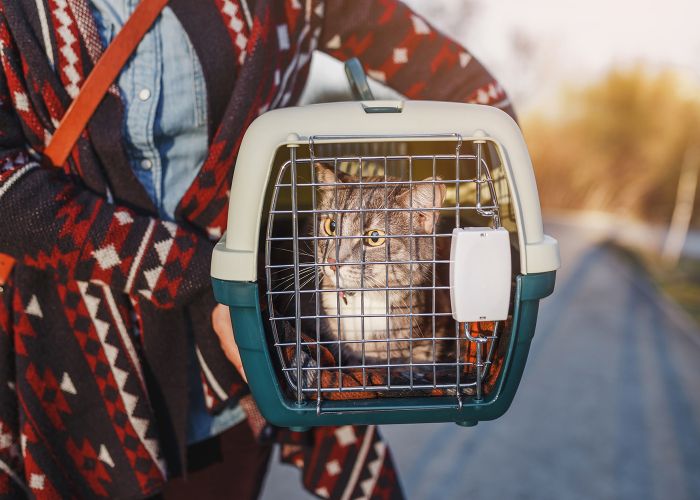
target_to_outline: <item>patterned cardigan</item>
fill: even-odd
[[[249,122],[266,110],[295,104],[305,83],[312,51],[319,48],[340,59],[358,56],[370,74],[412,99],[457,100],[510,107],[500,86],[471,54],[435,30],[426,21],[395,0],[170,0],[170,5],[187,32],[200,59],[206,79],[209,113],[210,148],[207,159],[176,211],[177,223],[163,222],[127,162],[122,134],[123,106],[115,87],[107,94],[65,165],[58,169],[43,165],[42,150],[103,49],[87,0],[0,0],[0,251],[18,259],[7,287],[0,293],[0,496],[142,498],[157,493],[168,476],[182,470],[186,411],[187,331],[193,331],[207,404],[215,412],[224,402],[246,395],[246,387],[226,359],[209,324],[214,301],[209,284],[209,261],[214,241],[225,231],[228,190],[240,141]],[[282,433],[284,460],[302,468],[304,486],[319,497],[397,497],[401,495],[388,450],[373,427],[320,428],[306,434]]]

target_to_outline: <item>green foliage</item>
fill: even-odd
[[[588,87],[568,90],[562,97],[562,112],[554,118],[535,114],[525,119],[523,127],[535,167],[543,208],[604,210],[658,223],[668,223],[673,209],[681,164],[687,147],[700,144],[700,84],[691,85],[670,72],[650,73],[638,67],[633,69],[613,71],[600,81]],[[694,225],[700,225],[700,203],[695,202]]]
[[[700,260],[687,258],[681,260],[678,266],[670,272],[662,267],[656,270],[654,275],[660,287],[695,319],[700,326]]]

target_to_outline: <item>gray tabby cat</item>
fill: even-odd
[[[431,362],[439,356],[432,341],[399,340],[432,337],[433,320],[431,316],[405,316],[411,314],[433,312],[433,266],[435,238],[428,236],[435,233],[440,211],[445,198],[446,188],[439,177],[430,177],[413,184],[384,184],[385,180],[390,182],[401,181],[391,177],[362,177],[362,186],[357,185],[360,179],[340,172],[336,174],[331,167],[316,162],[315,173],[318,184],[317,207],[320,211],[316,233],[319,237],[316,263],[320,269],[320,316],[332,316],[321,321],[321,334],[325,340],[342,340],[341,357],[355,364],[364,359],[366,364],[394,363],[411,359],[414,363]],[[384,289],[408,288],[410,283],[414,290],[388,290]],[[438,330],[443,328],[442,318],[438,318]],[[445,305],[444,297],[438,297],[438,303]],[[329,212],[332,210],[351,210],[346,212]],[[314,234],[312,223],[309,233]]]

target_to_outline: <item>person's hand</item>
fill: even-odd
[[[230,317],[229,307],[224,305],[218,304],[212,312],[212,322],[213,328],[219,338],[221,347],[226,356],[238,371],[247,384],[247,378],[243,368],[239,351],[234,338],[233,329]]]

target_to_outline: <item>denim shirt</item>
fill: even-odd
[[[125,108],[124,133],[128,155],[133,171],[150,196],[163,219],[173,220],[176,207],[197,174],[207,155],[208,144],[206,88],[201,65],[185,31],[170,8],[166,7],[159,18],[140,43],[131,58],[118,77],[117,83]],[[243,410],[236,405],[213,417],[206,410],[202,386],[197,367],[193,341],[190,341],[189,388],[188,442],[193,443],[222,432],[245,418]],[[138,5],[138,0],[90,0],[98,29],[105,45],[112,40]]]

